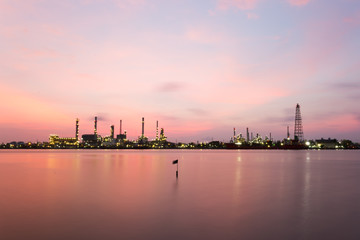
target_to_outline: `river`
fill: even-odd
[[[309,150],[132,150],[0,150],[0,239],[181,239],[360,239],[360,151]],[[176,179],[176,165],[171,164],[174,159],[178,159],[179,174]]]

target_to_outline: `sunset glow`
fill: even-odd
[[[285,139],[287,125],[293,130],[296,104],[301,106],[305,139],[325,137],[360,141],[360,30],[360,2],[352,0],[213,0],[209,1],[121,0],[25,0],[0,0],[0,112],[0,142],[17,141],[47,141],[51,133],[72,137],[75,133],[75,119],[80,118],[80,134],[92,133],[94,115],[99,117],[98,131],[100,135],[110,135],[110,125],[115,125],[115,133],[119,133],[119,120],[123,119],[123,130],[127,130],[129,140],[141,135],[141,117],[145,118],[145,135],[154,139],[156,120],[171,141],[192,141],[229,140],[234,127],[244,134],[247,126],[253,132],[266,136],[271,132],[274,139]]]

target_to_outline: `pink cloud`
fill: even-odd
[[[243,10],[254,9],[257,3],[257,0],[218,0],[218,3],[217,8],[221,10],[226,10],[233,7]]]
[[[180,90],[184,88],[183,84],[176,82],[167,82],[162,84],[161,83],[161,87],[160,85],[158,89],[160,92],[175,92]]]
[[[298,52],[299,66],[307,70],[309,75],[317,74],[326,69],[327,73],[329,70],[329,64],[334,64],[338,60],[335,56],[342,50],[345,45],[343,44],[344,38],[348,33],[348,29],[344,28],[338,21],[334,19],[333,21],[313,22],[309,23],[306,27],[306,31],[303,37],[303,44]]]
[[[209,17],[210,16],[215,16],[216,15],[216,11],[212,10],[208,10]]]
[[[337,115],[336,115],[324,118],[313,120],[315,121],[308,121],[307,124],[307,131],[315,133],[318,131],[321,132],[333,132],[337,133],[360,130],[359,129],[359,120],[352,114],[343,114],[339,116]]]
[[[196,28],[192,27],[194,28],[190,28],[185,34],[185,39],[191,41],[203,44],[209,44],[218,43],[222,41],[223,40],[223,36],[217,32],[214,32],[204,27],[200,27]]]
[[[254,19],[252,20],[257,19],[260,17],[256,14],[251,12],[249,13],[247,13],[247,18],[250,19]]]
[[[358,13],[352,16],[347,17],[343,19],[344,22],[349,24],[358,25],[360,24],[360,12],[358,12]]]
[[[1,15],[5,15],[12,16],[15,14],[21,14],[25,12],[27,13],[36,11],[35,8],[36,4],[40,3],[45,0],[30,0],[26,1],[16,0],[0,0],[0,7]]]
[[[4,12],[8,11],[9,10],[11,9],[9,7],[4,0],[0,0],[0,10]]]
[[[297,6],[301,6],[306,5],[311,1],[309,0],[288,0],[288,2],[292,5]]]
[[[59,56],[58,52],[57,52],[54,50],[46,48],[40,49],[32,49],[25,47],[21,47],[20,49],[19,47],[19,52],[20,52],[24,55],[30,58],[55,58]]]
[[[276,35],[268,37],[268,39],[275,41],[278,41],[282,39],[282,37],[278,35]]]
[[[233,125],[232,117],[238,114],[242,117],[243,124],[253,122],[258,113],[254,110],[254,114],[243,114],[245,110],[259,109],[265,103],[267,107],[275,102],[290,100],[296,86],[306,85],[320,69],[331,69],[325,65],[336,57],[336,52],[342,45],[343,26],[355,23],[359,18],[354,17],[343,19],[341,14],[340,21],[332,18],[335,23],[317,23],[309,22],[296,48],[301,50],[289,50],[286,45],[280,51],[269,58],[258,53],[262,48],[250,49],[261,42],[253,36],[244,34],[240,36],[217,24],[207,24],[203,22],[194,26],[180,26],[186,31],[164,33],[158,27],[132,31],[124,26],[124,32],[113,31],[115,35],[91,37],[90,33],[81,29],[82,24],[60,25],[50,21],[20,22],[3,21],[4,25],[0,30],[3,40],[0,63],[4,70],[0,74],[0,78],[10,86],[26,93],[5,90],[0,86],[1,99],[6,102],[14,97],[16,101],[10,109],[2,108],[9,125],[12,118],[19,120],[22,116],[32,122],[32,126],[47,129],[62,136],[72,135],[74,118],[79,117],[81,121],[81,133],[92,132],[92,121],[86,119],[98,112],[108,113],[112,121],[99,123],[99,132],[103,135],[109,134],[109,125],[117,123],[119,118],[124,120],[124,128],[128,130],[128,135],[132,140],[139,135],[142,114],[147,119],[146,131],[150,137],[154,135],[154,124],[159,115],[154,115],[152,120],[148,118],[151,112],[167,112],[180,120],[159,119],[165,126],[166,134],[171,138],[205,133],[221,123]],[[209,15],[222,14],[220,9],[243,10],[241,18],[255,19],[259,17],[253,9],[262,1],[242,1],[216,0],[223,7],[208,11]],[[110,7],[116,8],[115,1],[119,7],[119,19],[123,20],[124,12],[135,12],[151,3],[148,1],[121,1],[111,0]],[[292,37],[281,32],[262,40],[274,47],[280,47]],[[83,20],[90,26],[101,26],[109,21],[108,17],[90,18]],[[55,110],[60,106],[67,110],[60,110],[61,114],[65,113],[64,125],[56,120],[60,119]],[[299,6],[310,1],[287,1]],[[39,109],[52,113],[42,118],[42,113]],[[84,0],[84,3],[99,2],[104,0]],[[68,130],[71,134],[63,133],[58,127]],[[339,120],[352,123],[352,118],[348,118]],[[26,128],[19,123],[15,127]],[[357,63],[354,73],[360,68]],[[35,115],[30,115],[32,107]],[[198,44],[209,44],[204,47]]]
[[[146,0],[113,0],[116,5],[120,8],[123,9],[127,9],[137,7],[141,7],[145,6],[146,2]]]

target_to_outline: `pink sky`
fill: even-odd
[[[115,125],[115,131],[119,132],[119,120],[121,119],[130,139],[134,139],[141,134],[141,117],[145,117],[145,133],[151,140],[155,135],[156,119],[171,141],[190,141],[229,140],[234,127],[243,134],[248,126],[252,132],[266,136],[271,132],[274,139],[283,139],[286,135],[286,125],[293,131],[295,107],[298,102],[301,106],[305,139],[326,137],[360,141],[360,57],[360,2],[353,0],[218,0],[209,1],[121,0],[27,0],[0,0],[0,95],[2,116],[0,120],[0,142],[19,141],[46,141],[50,133],[64,136],[74,136],[76,118],[80,118],[80,134],[92,133],[94,115],[99,117],[99,133],[104,136],[110,134],[110,125]]]

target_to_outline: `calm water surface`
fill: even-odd
[[[0,150],[0,239],[183,239],[360,239],[360,151],[234,151],[200,150],[187,151],[173,150],[135,150]],[[176,165],[172,165],[173,159],[179,159],[179,179],[175,177]]]

